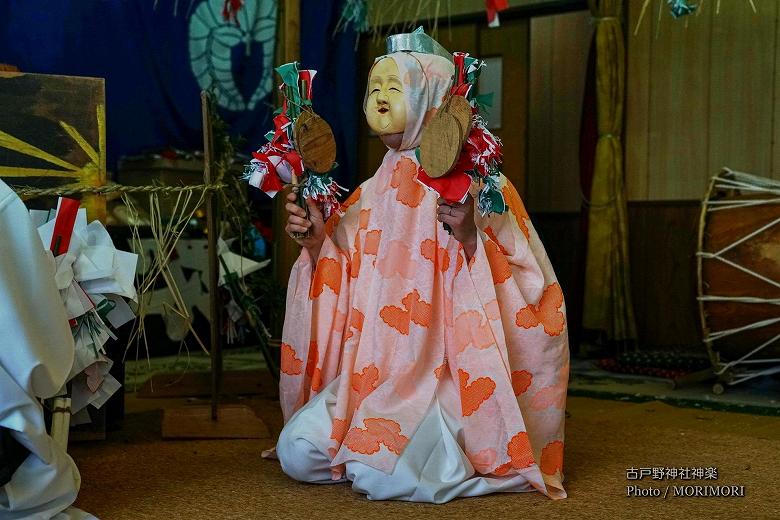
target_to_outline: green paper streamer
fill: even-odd
[[[290,87],[297,87],[298,77],[298,62],[293,62],[287,63],[280,66],[275,69],[281,78],[284,84]]]
[[[284,96],[287,100],[287,106],[288,116],[292,122],[300,115],[301,108],[304,104],[300,91],[298,83],[298,62],[291,62],[281,65],[275,69],[281,78],[284,85]]]
[[[306,179],[302,182],[301,186],[304,198],[307,198],[318,195],[323,196],[330,194],[330,185],[332,184],[333,180],[329,173],[317,174],[313,174],[312,172],[308,172]]]
[[[494,93],[490,92],[485,94],[477,95],[473,97],[473,101],[475,105],[481,113],[489,111],[487,109],[493,107]]]
[[[484,186],[479,190],[477,203],[479,211],[483,217],[491,213],[501,214],[505,212],[508,208],[502,191],[498,187],[498,175],[489,175],[485,180]]]
[[[99,303],[96,307],[96,310],[101,319],[106,320],[109,313],[114,310],[116,306],[116,302],[113,301],[106,298]]]

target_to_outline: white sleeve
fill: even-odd
[[[14,380],[16,384],[30,395],[45,398],[54,395],[64,384],[73,364],[74,344],[61,298],[55,285],[53,257],[45,249],[24,205],[12,190],[0,179],[0,368]]]

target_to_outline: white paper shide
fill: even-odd
[[[106,356],[105,345],[109,339],[117,339],[112,331],[134,319],[135,315],[127,300],[138,301],[134,283],[137,260],[136,254],[116,249],[108,232],[99,220],[87,223],[86,210],[82,208],[78,210],[67,251],[53,259],[56,266],[55,281],[67,313],[75,344],[75,359],[67,380],[70,384],[72,424],[82,424],[90,421],[86,406],[91,405],[99,409],[121,385],[109,372],[113,362]],[[49,247],[55,227],[56,211],[31,210],[30,213],[45,248]],[[65,394],[67,383],[60,392]]]

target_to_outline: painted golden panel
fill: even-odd
[[[105,80],[100,78],[76,77],[8,72],[0,72],[0,167],[0,176],[10,186],[59,187],[103,186],[106,180],[105,115]],[[86,195],[82,198],[91,217],[103,219],[105,215],[105,202],[102,196]]]

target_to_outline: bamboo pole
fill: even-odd
[[[246,405],[221,404],[223,376],[221,335],[221,308],[219,294],[219,256],[217,252],[217,244],[220,233],[218,195],[210,189],[206,197],[207,225],[210,326],[211,390],[211,406],[188,406],[166,409],[163,416],[162,433],[163,438],[234,438],[267,438],[270,434],[264,422]],[[220,179],[215,179],[214,162],[214,148],[210,100],[207,92],[201,92],[201,99],[204,149],[204,182],[208,185]]]
[[[300,248],[287,234],[284,230],[288,214],[284,208],[288,191],[284,190],[274,198],[273,222],[274,234],[274,262],[276,279],[281,287],[287,286],[292,266],[300,252]],[[278,26],[280,31],[279,50],[277,54],[277,65],[299,60],[300,56],[300,0],[285,0],[279,4],[282,10],[278,17],[280,22]],[[281,324],[273,324],[274,334],[277,338],[281,331]]]
[[[220,332],[219,277],[219,266],[217,253],[219,232],[218,219],[218,197],[213,191],[209,191],[206,197],[207,239],[210,323],[211,393],[211,419],[217,422],[222,379],[222,356]],[[209,96],[207,92],[201,91],[201,99],[204,153],[204,182],[207,186],[213,182],[213,137]]]

